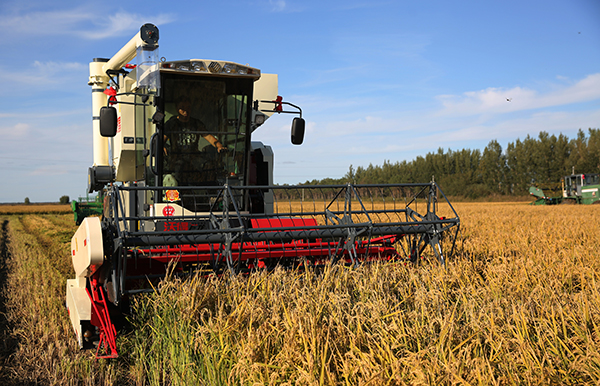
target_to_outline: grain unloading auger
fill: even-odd
[[[458,216],[435,182],[419,184],[316,186],[277,186],[273,184],[273,154],[270,147],[250,140],[251,134],[273,113],[296,113],[292,126],[292,144],[302,143],[304,127],[300,109],[277,96],[277,76],[260,74],[258,69],[229,62],[200,60],[158,62],[158,30],[152,25],[144,25],[138,34],[110,60],[96,59],[90,65],[90,84],[93,88],[94,134],[94,164],[89,171],[89,191],[99,191],[104,201],[102,217],[86,217],[72,240],[73,263],[77,278],[67,281],[67,307],[81,348],[97,346],[97,357],[116,357],[116,329],[132,295],[155,290],[158,282],[167,275],[241,273],[280,266],[298,269],[321,266],[335,262],[352,266],[378,261],[416,261],[428,257],[443,263],[452,252],[459,226]],[[137,66],[124,66],[135,57],[139,58]]]

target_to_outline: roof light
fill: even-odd
[[[237,69],[235,65],[230,63],[226,63],[223,67],[223,72],[229,74],[233,74],[237,73]]]
[[[192,62],[192,70],[196,72],[207,72],[207,70],[204,62],[202,61],[195,61],[197,62]]]
[[[260,71],[247,66],[240,65],[235,63],[227,62],[213,61],[209,62],[195,59],[189,61],[165,62],[161,63],[161,68],[179,71],[201,73],[205,73],[209,72],[213,74],[234,75],[245,75],[260,76]]]

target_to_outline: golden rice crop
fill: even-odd
[[[76,228],[70,215],[32,215],[0,217],[5,229],[2,239],[8,242],[7,254],[1,257],[6,264],[7,271],[2,279],[2,298],[6,308],[6,323],[9,338],[15,341],[14,347],[7,347],[2,354],[4,361],[0,361],[0,374],[8,384],[95,384],[107,380],[113,382],[114,364],[94,364],[92,352],[79,352],[65,307],[65,293],[66,279],[72,276],[72,268],[70,256],[70,239]]]
[[[51,214],[49,213],[61,214],[72,213],[71,206],[68,204],[27,204],[29,205],[21,204],[0,204],[0,215],[27,214]]]
[[[180,384],[308,385],[497,384],[600,384],[600,291],[599,287],[600,257],[599,206],[531,206],[521,203],[459,203],[454,205],[461,218],[461,231],[454,258],[443,267],[433,264],[415,266],[402,263],[380,264],[351,269],[340,266],[327,267],[323,272],[259,272],[246,276],[215,278],[170,279],[161,283],[160,292],[135,298],[132,330],[119,338],[120,359],[94,362],[90,354],[76,352],[66,313],[57,305],[64,302],[64,279],[71,276],[68,246],[61,251],[52,249],[53,239],[65,240],[75,227],[57,226],[51,216],[35,216],[33,222],[8,216],[11,254],[7,286],[18,283],[11,291],[28,293],[15,296],[23,307],[17,317],[9,317],[14,330],[19,332],[19,345],[12,358],[31,358],[9,368],[16,374],[23,374],[26,368],[36,368],[37,382],[60,383],[69,378],[74,383],[137,384],[143,385]],[[20,264],[45,273],[15,273]],[[32,357],[46,358],[34,366]],[[17,280],[14,276],[31,275],[30,279]],[[9,296],[9,310],[13,310],[14,298]],[[59,228],[65,233],[55,238]]]

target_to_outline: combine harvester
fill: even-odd
[[[546,196],[542,189],[533,186],[529,188],[530,195],[536,197],[536,200],[531,203],[533,205],[545,205],[568,204],[600,204],[600,175],[596,174],[573,174],[562,178],[562,196],[552,197]]]
[[[77,200],[73,200],[71,203],[71,208],[74,214],[74,218],[76,225],[80,225],[84,218],[91,216],[98,216],[102,215],[103,211],[103,205],[100,194],[92,199],[88,197],[84,198],[81,197]]]
[[[94,59],[90,66],[93,106],[93,166],[89,168],[88,192],[99,192],[103,201],[101,217],[85,217],[72,239],[72,257],[76,278],[67,281],[66,302],[80,348],[97,348],[97,357],[117,358],[116,333],[121,311],[127,312],[129,299],[136,294],[153,291],[157,283],[168,274],[204,274],[241,273],[281,266],[291,268],[317,267],[334,262],[351,266],[377,261],[416,261],[429,257],[443,264],[452,253],[459,226],[458,216],[435,182],[418,184],[321,186],[274,186],[273,181],[273,153],[271,147],[251,140],[251,134],[274,113],[294,113],[291,132],[291,143],[298,145],[303,142],[304,124],[300,108],[277,96],[277,75],[261,74],[259,69],[226,61],[208,60],[158,61],[158,28],[147,23],[112,59]],[[127,64],[136,57],[137,65]]]

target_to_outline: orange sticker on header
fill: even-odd
[[[165,197],[167,201],[172,202],[179,201],[180,198],[178,190],[167,190],[165,193]]]

